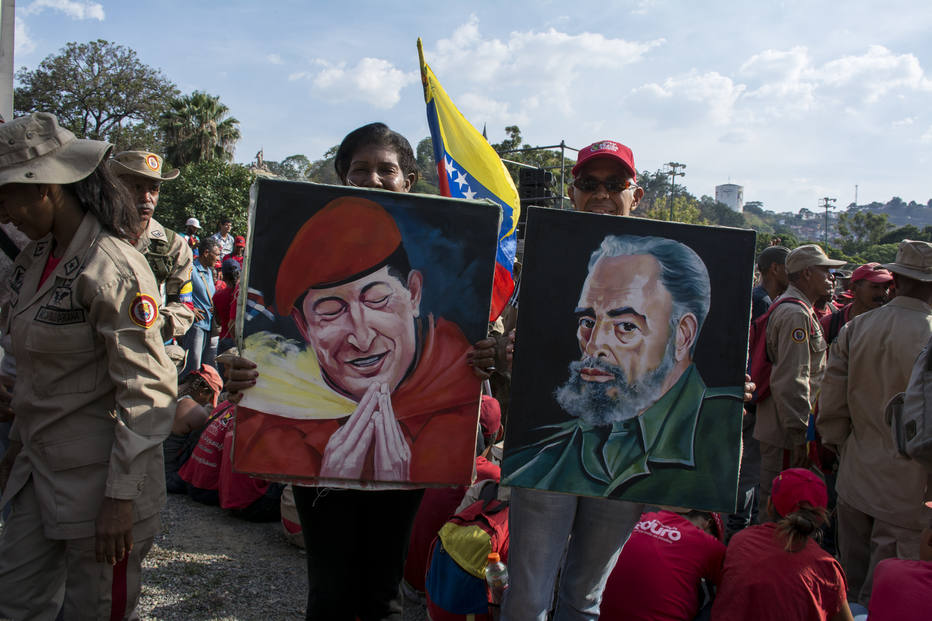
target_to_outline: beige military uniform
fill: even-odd
[[[827,346],[818,321],[812,310],[811,302],[801,290],[792,285],[777,300],[788,297],[806,301],[806,308],[794,302],[787,302],[774,309],[767,323],[766,342],[768,355],[772,363],[770,395],[759,403],[753,437],[761,442],[761,474],[760,482],[762,494],[769,496],[772,479],[783,469],[783,451],[804,445],[809,412],[816,401],[825,366]]]
[[[839,500],[839,550],[853,596],[864,603],[870,596],[872,568],[883,558],[897,557],[917,559],[920,533],[928,514],[921,504],[927,497],[927,473],[916,463],[897,456],[889,426],[883,422],[885,404],[896,394],[905,390],[916,358],[932,334],[932,307],[919,299],[898,296],[886,305],[854,318],[843,328],[831,349],[822,389],[817,425],[825,444],[837,446],[841,457],[837,481]],[[869,521],[864,529],[859,523]]]
[[[54,593],[66,580],[65,618],[96,618],[95,609],[80,610],[94,600],[101,583],[101,565],[93,561],[95,520],[104,497],[133,500],[134,538],[139,548],[126,571],[131,578],[135,570],[138,592],[138,562],[159,527],[158,514],[166,499],[161,444],[172,426],[176,394],[176,373],[166,354],[161,336],[156,284],[145,258],[124,242],[103,231],[95,217],[87,214],[57,266],[40,286],[39,282],[54,242],[51,235],[28,245],[18,257],[9,283],[11,298],[0,316],[0,329],[11,336],[18,369],[12,404],[16,415],[10,437],[24,445],[14,464],[0,505],[12,500],[12,515],[0,539],[0,608],[15,618],[45,618],[42,606],[56,607]]]
[[[194,321],[194,310],[187,305],[192,303],[192,289],[191,280],[193,261],[193,253],[182,236],[177,234],[170,236],[157,220],[150,218],[145,232],[136,243],[136,248],[148,258],[159,286],[164,284],[165,288],[164,304],[159,308],[164,320],[162,334],[164,339],[179,338],[187,333]],[[157,253],[162,256],[154,262],[150,253]]]

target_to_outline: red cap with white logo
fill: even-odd
[[[581,167],[588,161],[598,158],[613,159],[618,161],[628,168],[632,179],[636,179],[636,170],[634,163],[632,150],[628,147],[620,143],[609,140],[603,140],[594,143],[580,150],[577,162],[572,171],[573,176],[578,178]]]

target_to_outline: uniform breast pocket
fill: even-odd
[[[102,350],[98,353],[90,325],[86,323],[54,326],[30,323],[25,344],[33,371],[33,384],[37,395],[41,397],[89,392],[96,388],[99,358],[105,355]]]

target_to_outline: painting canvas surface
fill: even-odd
[[[532,208],[529,212],[520,291],[511,403],[506,429],[502,484],[584,495],[716,511],[734,511],[736,498],[755,235],[752,231]]]
[[[254,189],[246,267],[240,285],[237,333],[243,355],[258,364],[259,377],[256,386],[246,391],[237,412],[234,445],[234,469],[265,477],[352,488],[399,488],[470,483],[474,458],[481,384],[465,362],[472,343],[485,337],[501,210],[490,204],[403,193],[260,179]]]

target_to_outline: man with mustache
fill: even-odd
[[[708,389],[692,361],[698,336],[709,309],[711,290],[707,269],[698,255],[686,245],[666,238],[609,235],[589,259],[589,271],[576,307],[578,341],[582,358],[569,364],[570,378],[555,391],[555,399],[572,420],[544,428],[544,435],[535,443],[511,452],[507,459],[519,468],[507,480],[510,485],[531,486],[647,502],[670,498],[670,503],[707,508],[735,503],[731,491],[716,484],[736,471],[738,443],[728,441],[722,425],[741,398],[741,387]]]
[[[140,215],[141,228],[135,248],[145,255],[160,288],[164,285],[165,304],[159,306],[159,312],[165,319],[162,329],[162,336],[167,340],[184,336],[193,324],[195,318],[191,282],[193,255],[184,238],[170,229],[164,227],[152,216],[159,200],[161,182],[172,180],[179,176],[179,169],[173,169],[163,173],[163,159],[156,154],[144,151],[124,151],[113,156],[109,163],[112,171],[118,176],[134,198]]]
[[[853,294],[853,301],[849,304],[820,319],[822,330],[829,345],[834,342],[843,325],[858,315],[879,307],[886,303],[890,285],[894,278],[890,271],[882,267],[879,263],[873,262],[859,266],[852,274],[850,280],[850,289]]]

